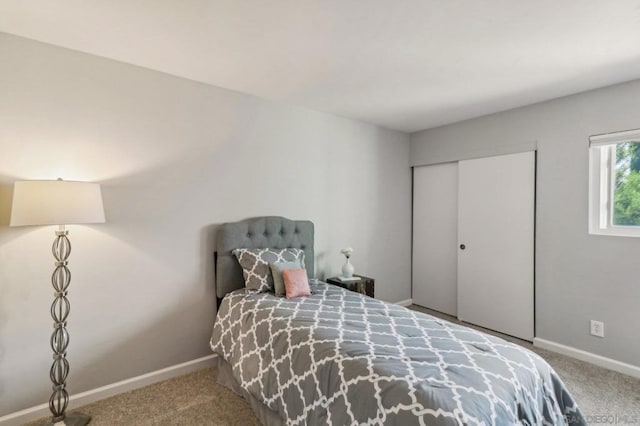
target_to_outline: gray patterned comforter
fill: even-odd
[[[234,377],[241,387],[281,416],[290,425],[358,424],[423,425],[478,424],[491,425],[585,424],[576,404],[558,376],[544,360],[532,352],[498,338],[421,313],[380,301],[324,283],[312,285],[312,296],[289,300],[266,293],[248,294],[241,290],[230,293],[224,298],[218,313],[211,341],[211,349],[231,365]]]

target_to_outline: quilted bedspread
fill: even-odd
[[[241,290],[230,293],[223,300],[217,316],[211,341],[211,349],[231,365],[234,377],[241,387],[282,417],[289,425],[346,425],[350,424],[429,425],[473,424],[495,425],[586,424],[575,402],[556,373],[542,358],[527,349],[475,330],[323,283],[312,285],[312,296],[288,300],[268,293],[248,294]]]

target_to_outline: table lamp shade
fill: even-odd
[[[95,183],[56,180],[56,181],[35,180],[31,181],[15,181],[10,226],[45,225],[57,225],[99,223],[105,222],[105,218],[100,185]]]

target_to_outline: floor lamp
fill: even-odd
[[[66,380],[69,373],[69,363],[65,356],[69,342],[69,336],[66,326],[70,305],[67,294],[71,276],[67,266],[71,248],[65,225],[72,224],[103,223],[105,220],[101,192],[99,184],[82,182],[64,181],[60,179],[56,181],[15,181],[10,226],[47,225],[59,225],[52,248],[55,261],[55,267],[51,280],[54,290],[54,299],[50,309],[54,324],[54,328],[50,341],[54,360],[50,370],[53,392],[49,400],[49,407],[53,417],[47,425],[85,425],[90,421],[90,417],[80,413],[64,414],[70,400],[66,387]]]

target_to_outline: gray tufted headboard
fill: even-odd
[[[223,224],[219,229],[217,234],[215,264],[216,295],[219,299],[225,296],[228,292],[245,287],[241,268],[232,251],[237,248],[298,248],[305,251],[305,264],[309,277],[314,277],[314,224],[309,221],[294,221],[283,217],[269,216],[254,218],[232,223]]]

